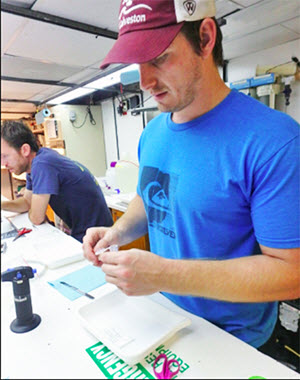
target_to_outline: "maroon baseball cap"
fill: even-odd
[[[216,13],[215,6],[215,0],[121,0],[119,15],[119,35],[117,40],[101,64],[100,68],[103,69],[114,63],[143,63],[151,60],[162,54],[171,43],[182,27],[184,21],[193,21],[200,20],[207,17],[214,17]]]

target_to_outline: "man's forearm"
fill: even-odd
[[[144,235],[147,233],[147,219],[142,199],[137,195],[130,203],[127,210],[123,216],[114,223],[113,228],[118,230],[118,234],[120,237],[120,245],[127,244]]]
[[[165,276],[160,277],[163,284],[161,290],[176,294],[197,296],[232,302],[265,302],[277,300],[294,299],[300,297],[299,265],[295,263],[287,263],[282,260],[263,255],[254,256],[221,261],[201,260],[166,260],[162,269]]]
[[[23,197],[18,198],[18,199],[10,201],[1,201],[1,209],[7,211],[22,213],[26,212],[29,210],[30,206],[29,204],[24,197]]]

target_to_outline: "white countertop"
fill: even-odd
[[[128,205],[132,199],[133,199],[136,194],[135,192],[131,193],[125,193],[121,192],[117,193],[116,190],[113,190],[107,187],[107,177],[95,177],[96,181],[98,182],[100,186],[106,201],[109,208],[115,209],[124,212],[127,210]]]
[[[115,359],[111,362],[98,358],[98,366],[87,353],[86,349],[97,343],[98,339],[83,327],[78,319],[77,310],[82,306],[94,302],[85,297],[80,297],[72,302],[49,285],[48,281],[54,280],[89,264],[85,259],[56,269],[37,270],[39,275],[29,281],[30,285],[33,312],[41,316],[41,324],[31,331],[21,334],[13,333],[10,329],[10,324],[16,316],[12,289],[12,285],[6,281],[1,284],[1,379],[70,378],[74,379],[81,378],[106,378],[110,373],[110,378],[127,378],[120,376],[119,368],[129,368],[126,363],[122,364]],[[243,378],[247,379],[253,376],[261,376],[268,379],[274,378],[299,379],[299,374],[279,363],[210,323],[181,309],[157,292],[149,298],[191,319],[192,324],[178,332],[161,347],[160,351],[164,350],[170,358],[175,357],[182,361],[182,371],[177,378],[197,378],[201,379],[216,378]],[[8,238],[8,250],[2,255],[1,266],[1,271],[21,265],[26,265],[22,257],[23,252],[31,249],[35,235],[31,233],[19,239],[13,243]],[[144,368],[153,375],[152,366],[157,350],[145,358],[138,366],[127,373],[137,374],[138,368]],[[113,285],[106,284],[90,292],[97,299],[112,290]],[[12,218],[18,228],[31,225],[26,214]],[[101,365],[105,369],[104,373],[97,367]],[[66,235],[66,239],[72,239]]]
[[[128,205],[130,202],[134,197],[136,193],[122,193],[118,194],[112,193],[104,193],[104,194],[108,207],[111,208],[124,212],[127,210]]]

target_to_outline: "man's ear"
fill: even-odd
[[[20,151],[20,152],[24,158],[29,156],[31,152],[31,148],[29,144],[27,143],[25,143],[21,146]]]
[[[201,57],[205,59],[205,58],[209,57],[212,52],[215,45],[217,32],[215,22],[212,18],[205,18],[202,22],[200,26],[199,35],[200,33],[201,49]]]

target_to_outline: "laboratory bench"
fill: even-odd
[[[43,379],[58,378],[63,379],[96,378],[155,378],[152,367],[155,357],[164,351],[169,358],[176,358],[181,364],[180,371],[176,378],[195,378],[210,379],[214,378],[247,379],[259,376],[266,378],[299,379],[299,374],[205,320],[183,310],[159,293],[147,296],[129,298],[139,300],[146,299],[164,307],[169,313],[174,312],[190,320],[190,325],[181,329],[162,342],[136,364],[128,364],[120,359],[87,328],[78,317],[78,311],[88,305],[92,306],[117,290],[113,284],[104,283],[88,292],[96,299],[92,300],[83,296],[73,299],[67,298],[51,285],[64,276],[71,276],[81,270],[93,266],[82,256],[74,261],[55,267],[41,264],[45,255],[60,249],[62,254],[75,248],[74,239],[60,231],[63,236],[62,240],[56,238],[50,243],[50,235],[56,235],[56,227],[46,224],[33,228],[26,213],[10,217],[16,228],[30,227],[33,231],[13,242],[11,238],[7,240],[7,251],[1,255],[1,272],[20,266],[31,266],[38,271],[33,278],[29,280],[33,313],[38,314],[41,318],[40,324],[31,331],[24,333],[11,332],[10,325],[16,315],[12,284],[8,282],[1,282],[1,379]],[[38,244],[37,258],[30,261],[27,255],[37,248]],[[119,319],[123,327],[124,315],[122,313],[113,316]],[[151,314],[143,322],[147,330],[147,319],[151,318]],[[87,276],[86,284],[91,280]]]
[[[191,314],[176,305],[159,293],[150,296],[130,297],[132,301],[146,299],[164,307],[168,311],[189,319],[191,323],[163,341],[136,364],[128,364],[116,356],[82,321],[78,316],[78,312],[88,306],[93,307],[98,302],[114,293],[117,288],[113,285],[104,282],[88,292],[95,300],[80,295],[76,298],[70,299],[56,289],[53,284],[65,276],[74,276],[78,271],[93,267],[82,255],[76,256],[76,260],[56,267],[43,264],[44,258],[60,250],[63,254],[76,248],[82,248],[80,243],[68,235],[48,224],[33,227],[26,214],[15,215],[3,212],[3,216],[11,215],[10,219],[17,228],[25,227],[33,228],[31,232],[13,242],[11,238],[6,239],[7,249],[1,256],[1,272],[21,266],[30,266],[38,271],[33,278],[29,280],[33,313],[38,314],[41,318],[40,324],[29,332],[17,333],[11,331],[10,324],[16,317],[15,303],[12,284],[8,282],[1,282],[1,379],[33,379],[132,378],[155,378],[152,366],[158,354],[164,352],[170,358],[176,358],[181,364],[180,371],[176,378],[195,378],[202,379],[225,378],[235,379],[266,378],[299,379],[299,374],[200,317]],[[124,313],[114,314],[127,332],[124,323]],[[141,322],[147,327],[151,317],[151,313]],[[35,260],[28,258],[34,250],[37,255]],[[87,286],[92,279],[87,277],[83,279]],[[60,235],[60,240],[54,237]]]

